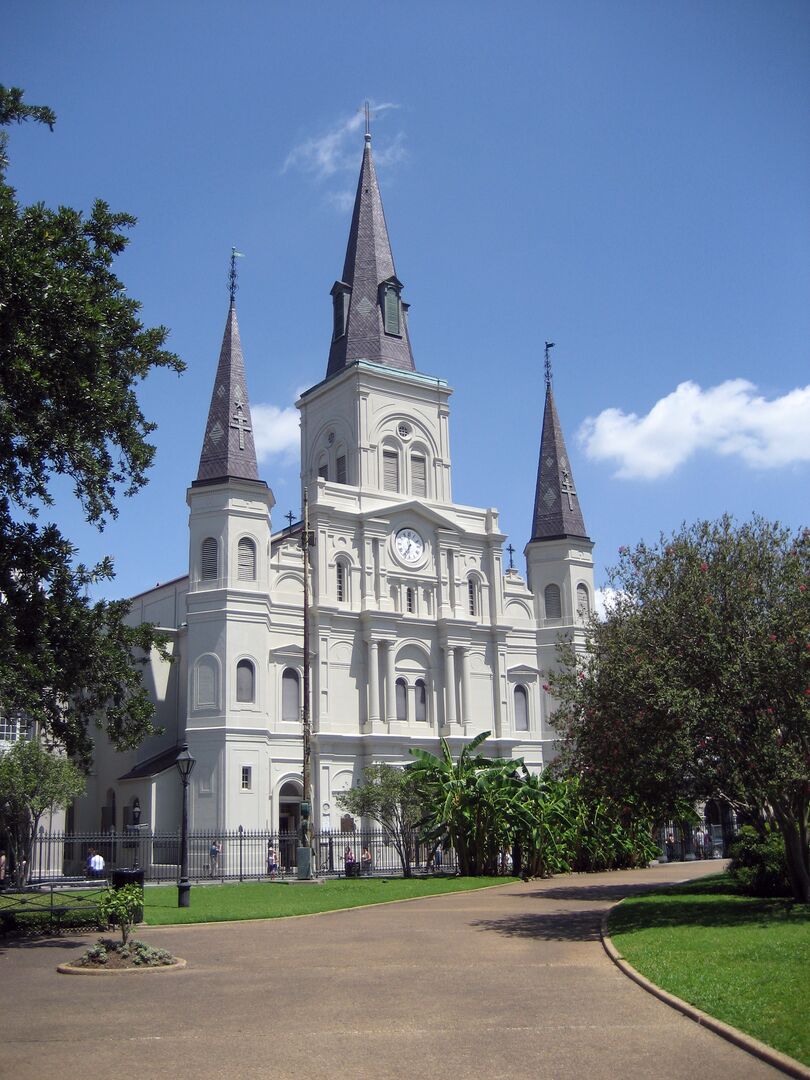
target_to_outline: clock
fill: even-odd
[[[395,540],[395,548],[397,553],[402,560],[408,563],[415,563],[421,558],[424,552],[424,542],[421,536],[413,529],[409,528],[405,528],[396,533]]]

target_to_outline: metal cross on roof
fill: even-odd
[[[238,252],[235,247],[232,247],[230,260],[229,281],[229,294],[231,306],[235,301],[235,294],[238,288],[238,277],[236,267],[236,259],[244,257],[242,253]]]
[[[291,510],[285,516],[285,518],[288,522],[288,528],[291,529],[295,519],[295,516]]]
[[[552,369],[550,355],[550,350],[555,347],[555,343],[546,341],[545,344],[545,357],[544,362],[546,387],[550,389],[552,381]]]
[[[509,554],[509,569],[512,570],[514,569],[513,561],[513,557],[515,549],[510,543],[506,549]]]

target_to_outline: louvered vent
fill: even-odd
[[[385,291],[384,304],[385,333],[399,336],[401,332],[400,325],[400,302],[397,290],[393,286],[388,286]]]
[[[217,579],[218,575],[218,561],[217,542],[215,538],[209,537],[203,541],[201,551],[201,578],[204,580],[210,580]]]
[[[383,456],[383,487],[385,491],[399,492],[399,460],[396,451],[384,451]]]
[[[248,538],[243,538],[239,540],[238,549],[238,576],[239,580],[255,580],[256,576],[256,548],[254,542]]]
[[[555,584],[549,584],[544,591],[544,595],[546,614],[546,619],[558,619],[562,617],[561,606],[561,596],[559,587]]]
[[[419,497],[426,497],[427,493],[426,460],[423,456],[413,455],[411,459],[412,489],[413,495]]]
[[[336,482],[340,484],[347,484],[347,470],[346,455],[341,455],[336,458]]]

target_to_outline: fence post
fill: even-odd
[[[238,826],[239,840],[239,879],[241,883],[243,880],[243,845],[244,829],[242,825]]]

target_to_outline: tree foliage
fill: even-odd
[[[416,829],[422,817],[422,801],[413,775],[404,770],[385,763],[368,765],[364,770],[364,783],[335,796],[337,805],[358,817],[371,818],[379,823],[390,838],[400,859],[405,877],[411,877],[415,853]]]
[[[791,531],[757,517],[739,526],[727,517],[687,527],[653,545],[620,550],[620,561],[610,577],[616,597],[604,620],[591,625],[583,653],[569,643],[561,646],[561,668],[549,676],[550,689],[560,704],[553,717],[569,769],[580,774],[591,791],[636,798],[657,815],[676,814],[685,800],[720,795],[741,808],[773,818],[784,838],[795,897],[810,901],[810,856],[808,844],[810,785],[810,530]]]
[[[73,799],[84,792],[85,782],[81,771],[67,758],[55,754],[35,740],[20,739],[6,752],[0,755],[0,825],[7,833],[12,854],[17,886],[24,886],[28,869],[32,863],[31,857],[33,844],[41,816],[50,810],[65,808]]]
[[[139,382],[154,368],[183,369],[178,358],[163,348],[167,330],[142,326],[138,305],[112,271],[113,259],[125,249],[134,219],[97,200],[88,215],[68,207],[23,206],[6,180],[7,134],[0,139],[0,708],[7,713],[24,713],[88,764],[92,742],[87,732],[88,719],[104,710],[104,727],[117,747],[135,746],[151,729],[152,709],[132,657],[160,643],[149,627],[125,627],[126,604],[91,603],[86,596],[89,584],[113,576],[109,558],[91,569],[76,563],[76,551],[54,524],[40,524],[41,509],[53,503],[52,478],[67,477],[87,520],[100,528],[117,514],[116,496],[134,494],[144,483],[155,452],[147,438],[154,427],[142,414],[136,393]],[[21,90],[0,86],[0,125],[32,120],[52,126],[56,118],[48,107],[25,105]]]

